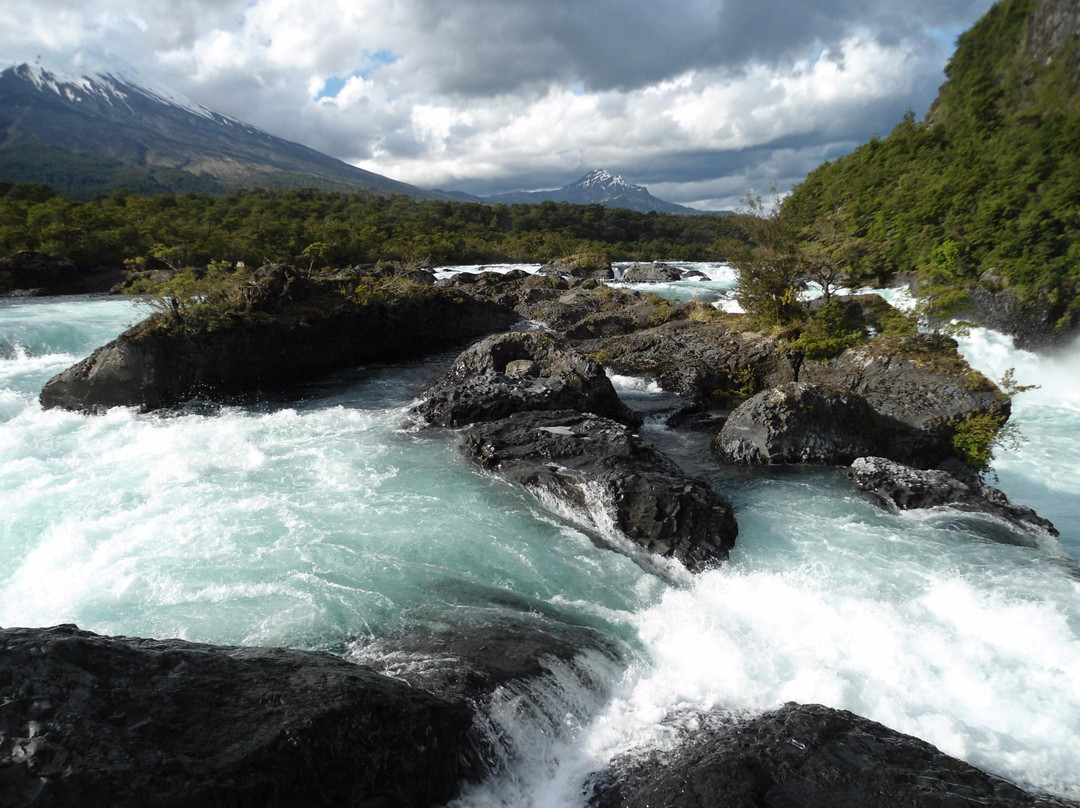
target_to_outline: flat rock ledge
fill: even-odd
[[[0,804],[68,808],[105,805],[114,808],[292,808],[354,806],[418,807],[440,805],[457,796],[472,713],[464,704],[451,703],[329,654],[273,649],[217,647],[180,641],[106,637],[67,625],[43,629],[12,628],[0,632]]]
[[[1050,796],[1030,793],[945,754],[932,745],[846,711],[821,706],[790,704],[752,720],[734,720],[710,713],[699,717],[701,726],[671,750],[616,760],[594,783],[589,808],[653,808],[666,805],[681,808],[903,808],[1077,808],[1075,803]]]
[[[649,446],[624,425],[595,415],[571,411],[522,412],[497,422],[478,425],[467,434],[465,452],[482,467],[493,470],[528,489],[545,505],[579,523],[609,542],[625,538],[659,556],[677,559],[693,573],[725,560],[738,532],[731,505],[704,483],[687,477],[672,460]]]
[[[988,513],[1023,529],[1048,533],[1053,536],[1060,535],[1053,524],[1028,507],[1011,503],[1003,492],[982,482],[976,474],[955,467],[956,475],[940,469],[917,469],[880,457],[861,457],[854,461],[847,472],[848,476],[860,490],[871,493],[882,503],[902,510],[948,506],[964,510]]]
[[[452,427],[499,419],[524,410],[575,410],[597,414],[631,425],[639,425],[642,417],[622,403],[608,377],[596,363],[575,351],[562,341],[544,333],[509,332],[485,338],[471,346],[456,358],[446,375],[422,395],[422,402],[412,410],[430,424]]]

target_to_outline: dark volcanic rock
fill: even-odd
[[[486,703],[499,688],[517,687],[537,678],[548,676],[554,666],[573,667],[577,658],[584,654],[598,656],[616,665],[622,658],[622,650],[597,629],[568,623],[557,616],[538,612],[534,611],[516,618],[504,615],[494,616],[478,625],[445,627],[441,630],[413,628],[403,637],[354,644],[349,657],[450,701],[463,701],[476,705]],[[595,682],[596,688],[605,687],[607,683]]]
[[[543,603],[502,590],[477,620],[467,604],[456,604],[453,626],[447,620],[428,627],[412,626],[404,635],[392,638],[359,640],[351,646],[348,657],[446,700],[469,703],[476,714],[465,749],[468,772],[495,773],[503,771],[515,761],[535,759],[537,739],[533,732],[549,741],[566,735],[570,716],[585,723],[598,703],[603,702],[625,668],[625,648],[601,630],[572,622]],[[521,735],[520,716],[529,715],[530,733]]]
[[[881,457],[860,457],[851,464],[848,475],[859,489],[872,493],[882,502],[901,509],[914,509],[948,505],[963,510],[986,512],[1026,529],[1044,531],[1057,537],[1058,532],[1050,521],[1040,517],[1030,508],[1010,503],[1004,492],[985,484],[972,472],[956,464],[953,468],[958,477],[944,470],[915,469]]]
[[[424,400],[413,410],[431,424],[454,427],[482,421],[497,420],[519,411],[569,409],[595,413],[632,425],[640,424],[642,417],[621,403],[611,382],[600,367],[559,340],[547,334],[511,332],[485,338],[459,355],[444,378],[423,395]]]
[[[864,397],[889,428],[887,446],[870,454],[878,454],[918,467],[932,467],[954,456],[952,442],[957,426],[973,416],[988,414],[1008,417],[1011,403],[993,383],[971,368],[956,352],[954,341],[929,335],[880,339],[845,351],[836,359],[804,362],[799,373],[799,380],[849,389]]]
[[[652,263],[636,263],[626,268],[621,279],[627,283],[641,282],[669,282],[681,280],[683,273],[679,268],[660,262]]]
[[[452,704],[328,654],[277,649],[225,648],[177,641],[102,637],[67,625],[48,629],[0,629],[0,804],[55,807],[109,806],[113,808],[302,808],[306,806],[426,806],[442,804],[456,795],[471,714],[464,705]]]
[[[623,288],[616,288],[592,279],[565,279],[560,274],[542,275],[515,271],[503,274],[489,272],[477,274],[461,273],[439,282],[440,286],[465,289],[472,295],[512,308],[525,320],[535,321],[574,340],[582,340],[628,333],[653,326],[670,318],[675,309],[668,301]]]
[[[627,428],[609,419],[573,412],[527,412],[471,429],[466,442],[466,452],[483,467],[495,470],[533,492],[543,503],[582,523],[608,539],[625,537],[658,555],[676,558],[693,572],[725,559],[738,533],[731,506],[703,483],[689,478],[666,456],[646,445]]]
[[[694,732],[672,751],[618,760],[597,779],[589,808],[798,808],[913,808],[1077,808],[1075,803],[1029,792],[944,754],[930,744],[848,712],[820,706],[791,704],[752,720],[734,722],[718,716],[701,716],[706,726]]]
[[[20,251],[0,259],[0,293],[20,293],[30,295],[56,295],[107,292],[124,277],[120,270],[98,269],[84,272],[67,260],[32,251]]]
[[[985,326],[1013,336],[1016,346],[1023,349],[1033,351],[1062,346],[1074,338],[1080,325],[1080,309],[1068,306],[1067,302],[1054,304],[1045,298],[1025,301],[1009,290],[993,289],[978,284],[969,294],[975,320]]]
[[[743,464],[788,464],[793,463],[834,465],[845,464],[878,448],[882,444],[880,420],[863,397],[848,390],[795,382],[758,393],[733,411],[713,443],[713,450],[728,462]]]
[[[654,328],[589,344],[589,349],[605,356],[605,366],[619,374],[652,376],[663,389],[677,394],[693,402],[708,402],[731,397],[745,397],[762,389],[796,380],[796,367],[780,348],[778,341],[760,334],[735,332],[721,323],[705,323],[686,320],[675,320]]]
[[[552,261],[544,265],[539,269],[539,273],[544,275],[567,276],[580,279],[610,280],[614,278],[614,273],[610,260],[601,255],[587,254],[578,254]]]
[[[48,382],[40,395],[43,406],[96,412],[114,406],[136,406],[149,411],[195,398],[248,394],[254,391],[283,387],[318,375],[357,364],[406,358],[510,326],[518,317],[507,308],[448,289],[417,285],[410,293],[358,302],[341,294],[342,281],[308,279],[290,268],[274,267],[258,271],[244,288],[238,289],[228,307],[203,307],[152,316]]]

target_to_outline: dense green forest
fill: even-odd
[[[1009,287],[1024,299],[1044,297],[1055,303],[1076,303],[1080,273],[1080,36],[1053,26],[1054,2],[1003,0],[961,37],[946,72],[947,80],[925,120],[918,123],[911,112],[886,138],[874,139],[846,157],[819,167],[784,201],[784,214],[791,226],[808,235],[839,226],[844,236],[862,244],[855,264],[868,274],[882,276],[893,272],[916,270],[934,282],[960,285],[980,282],[992,288]]]
[[[215,260],[252,266],[272,262],[296,262],[306,267],[341,266],[389,261],[428,261],[439,264],[508,261],[543,261],[581,251],[604,254],[614,260],[683,259],[705,260],[722,258],[723,244],[740,233],[730,218],[711,215],[680,216],[550,202],[532,205],[491,205],[303,190],[288,191],[246,190],[222,196],[203,194],[141,196],[122,190],[92,201],[73,201],[54,194],[47,186],[0,183],[0,256],[27,249],[65,258],[83,268],[123,266],[133,268],[204,266]]]

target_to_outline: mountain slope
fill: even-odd
[[[600,169],[591,172],[575,182],[556,190],[531,192],[515,192],[484,197],[484,201],[495,204],[532,204],[546,201],[563,202],[574,204],[601,204],[608,207],[625,208],[641,212],[656,212],[691,215],[702,215],[702,211],[662,200],[652,195],[646,187],[630,184],[622,176]]]
[[[1009,290],[1021,301],[1045,303],[1061,328],[1080,315],[1080,84],[1080,8],[1075,0],[1001,0],[961,38],[946,71],[947,79],[925,120],[917,123],[911,114],[886,138],[872,141],[846,157],[818,168],[788,197],[783,210],[798,227],[813,228],[838,215],[848,235],[861,236],[877,248],[868,259],[877,273],[918,270],[955,284],[978,283],[984,290]]]
[[[416,197],[440,196],[355,167],[301,145],[271,135],[245,123],[210,110],[172,92],[113,73],[71,76],[24,64],[0,72],[0,180],[48,182],[61,192],[73,190],[79,196],[106,191],[119,184],[107,175],[127,166],[128,180],[137,185],[150,182],[166,190],[222,190],[247,187],[288,188],[301,186],[343,191],[362,190],[382,194],[398,193]]]

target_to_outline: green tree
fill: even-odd
[[[760,197],[748,196],[739,223],[749,242],[743,246],[729,245],[732,252],[730,260],[738,275],[737,299],[750,318],[759,325],[768,328],[785,325],[801,319],[806,313],[799,299],[801,272],[798,237],[789,216],[785,215],[778,199],[774,197],[772,207],[767,207]]]

